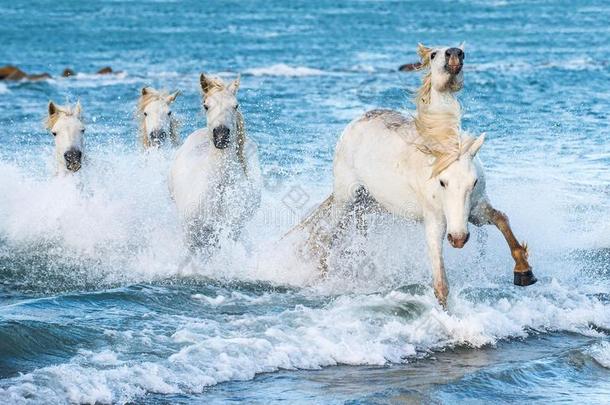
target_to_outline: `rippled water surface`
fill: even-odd
[[[51,81],[0,83],[0,403],[8,403],[314,403],[368,403],[551,402],[608,403],[610,396],[610,135],[608,112],[610,108],[610,9],[604,1],[379,2],[375,1],[124,2],[0,1],[0,64],[11,63],[30,73],[50,72]],[[524,289],[512,285],[512,259],[499,233],[495,229],[473,230],[473,239],[462,251],[446,249],[450,293],[448,313],[435,304],[420,226],[382,217],[367,241],[354,241],[364,252],[322,279],[279,238],[331,191],[333,147],[343,127],[360,113],[375,107],[411,110],[410,94],[419,84],[419,73],[398,73],[397,66],[416,60],[416,43],[454,45],[466,40],[465,88],[460,97],[465,110],[464,128],[488,134],[480,155],[486,166],[490,198],[509,215],[519,239],[528,241],[538,284]],[[239,99],[249,134],[259,145],[265,181],[262,209],[250,223],[245,243],[227,243],[211,262],[189,259],[166,183],[172,150],[142,154],[136,142],[135,103],[142,85],[182,90],[173,110],[181,122],[182,138],[204,124],[197,78],[202,70],[230,79],[242,73]],[[86,128],[86,165],[74,179],[53,177],[53,139],[42,126],[49,98],[61,103],[82,100]],[[100,77],[93,73],[107,64],[120,73]],[[73,78],[58,77],[65,66],[79,73]]]

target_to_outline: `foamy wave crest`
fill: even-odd
[[[105,331],[117,343],[114,351],[82,352],[67,363],[43,368],[0,382],[0,398],[9,403],[48,402],[125,403],[149,393],[172,394],[190,394],[203,392],[205,388],[226,381],[252,379],[256,374],[284,369],[313,369],[340,364],[355,365],[377,365],[406,362],[415,357],[426,356],[430,351],[461,345],[476,347],[495,344],[500,339],[528,336],[531,332],[552,331],[568,331],[598,336],[589,326],[610,327],[610,312],[607,303],[574,293],[571,287],[554,282],[543,288],[531,289],[508,288],[501,292],[463,290],[456,298],[450,314],[439,308],[431,290],[427,287],[409,286],[385,293],[342,296],[329,300],[322,306],[307,306],[307,299],[324,297],[304,296],[305,304],[291,306],[279,313],[250,311],[238,316],[209,319],[164,317],[163,328],[152,319],[149,327],[137,332]],[[199,302],[208,302],[210,309],[203,314],[226,310],[242,305],[252,308],[271,303],[278,295],[268,293],[257,296],[233,292],[230,296],[197,295],[190,298]],[[150,356],[146,361],[129,360],[129,348],[123,354],[120,349],[134,340],[145,346],[170,348],[166,354]],[[174,326],[167,331],[168,322]]]
[[[0,83],[0,94],[4,94],[9,92],[10,91],[8,87],[5,83]]]
[[[136,77],[130,76],[124,71],[107,74],[85,73],[78,73],[74,76],[66,78],[62,78],[61,80],[54,80],[54,82],[58,87],[75,88],[87,88],[101,86],[106,86],[122,84],[138,83],[141,79]]]
[[[610,342],[605,341],[591,347],[589,352],[592,357],[601,365],[606,368],[610,369]]]
[[[267,67],[263,67],[247,69],[244,73],[249,74],[255,76],[285,76],[289,77],[310,76],[317,76],[327,74],[324,71],[317,69],[306,67],[293,67],[286,64],[280,63],[282,64],[275,64]]]
[[[598,70],[606,68],[609,62],[605,61],[596,61],[590,58],[572,58],[574,59],[555,61],[549,61],[533,63],[525,60],[518,60],[510,62],[493,62],[474,64],[466,69],[477,72],[484,71],[519,72],[525,72],[552,69],[557,69],[573,71],[592,70]]]

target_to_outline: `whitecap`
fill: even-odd
[[[327,74],[326,72],[318,69],[300,66],[294,67],[282,63],[269,66],[249,69],[245,70],[244,73],[256,76],[283,76],[290,77],[313,76],[317,76]]]
[[[590,354],[597,363],[606,368],[610,369],[610,342],[606,341],[603,341],[591,347],[589,351]]]

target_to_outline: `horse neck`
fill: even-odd
[[[461,108],[454,92],[445,91],[441,92],[432,88],[427,102],[422,99],[418,99],[416,105],[417,110],[416,121],[419,130],[430,133],[439,131],[444,132],[448,129],[459,132],[461,127]],[[424,133],[419,134],[424,136]]]
[[[430,100],[426,108],[430,112],[434,112],[453,113],[457,116],[461,115],[460,114],[460,105],[458,99],[457,101],[456,93],[448,91],[438,91],[432,87],[430,94]]]

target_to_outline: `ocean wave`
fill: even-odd
[[[130,75],[125,71],[121,71],[108,74],[84,73],[80,72],[73,76],[66,78],[62,78],[54,79],[53,82],[57,87],[64,88],[88,88],[102,86],[111,86],[119,84],[125,84],[138,83],[142,81],[142,78],[137,77]]]
[[[598,70],[606,68],[610,62],[604,60],[600,61],[589,58],[575,58],[567,60],[535,62],[521,60],[517,60],[509,62],[497,62],[499,61],[471,64],[466,66],[466,71],[483,72],[487,71],[504,72],[522,72],[543,70],[552,69],[557,69],[573,71],[592,70]]]
[[[597,363],[606,368],[610,369],[610,342],[604,341],[594,345],[590,348],[589,353]]]
[[[314,76],[326,75],[328,73],[318,69],[300,66],[294,67],[281,63],[279,64],[275,64],[270,66],[246,69],[244,73],[249,75],[258,76],[282,76],[291,77]]]
[[[8,87],[5,83],[0,83],[0,94],[4,94],[9,92],[10,91]]]
[[[422,294],[398,290],[383,293],[339,296],[320,307],[312,307],[306,304],[288,306],[280,312],[248,311],[239,316],[210,317],[209,313],[201,319],[163,316],[163,327],[153,320],[139,332],[112,332],[113,339],[117,342],[113,349],[81,352],[65,364],[44,367],[0,382],[0,398],[12,403],[45,402],[127,403],[149,393],[172,394],[195,394],[203,392],[205,388],[225,381],[253,379],[257,374],[285,369],[314,369],[341,364],[352,365],[381,365],[407,362],[435,351],[457,346],[480,347],[494,344],[503,339],[526,337],[536,332],[567,331],[597,336],[590,324],[610,327],[610,312],[607,304],[573,292],[571,287],[555,283],[536,290],[512,288],[501,297],[489,302],[472,301],[467,294],[456,295],[449,314],[439,308],[431,290],[427,286]],[[249,295],[237,294],[221,299],[208,292],[210,305],[228,310],[238,305],[254,305]],[[133,348],[122,346],[135,339],[141,342],[140,350],[146,351],[153,347],[165,347],[166,351],[144,360],[131,356]],[[266,297],[270,305],[276,297],[269,293]],[[206,300],[201,295],[191,297],[195,301]]]

